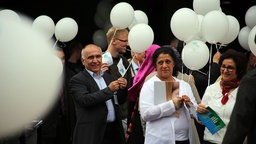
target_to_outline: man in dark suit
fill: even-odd
[[[246,137],[247,137],[247,144],[255,144],[256,142],[256,122],[255,124],[256,119],[255,115],[256,111],[256,91],[255,87],[256,83],[256,69],[253,70],[247,73],[243,78],[240,83],[237,95],[237,99],[233,110],[227,130],[222,143],[225,144],[242,144]]]
[[[73,144],[124,144],[125,140],[124,133],[120,116],[118,108],[118,104],[124,103],[126,99],[126,95],[122,94],[122,93],[127,91],[127,80],[123,78],[118,78],[116,81],[110,74],[101,72],[102,60],[102,53],[101,49],[97,46],[93,44],[89,44],[81,51],[82,62],[85,67],[85,69],[71,78],[69,85],[68,91],[70,96],[72,96],[74,101],[77,120],[74,132],[73,140]]]

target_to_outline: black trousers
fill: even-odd
[[[190,144],[189,141],[190,140],[186,140],[184,141],[177,141],[174,143],[179,144]]]
[[[207,141],[203,141],[202,144],[214,144],[216,143],[212,143]]]
[[[120,132],[118,130],[118,126],[116,122],[110,122],[112,123],[107,123],[107,125],[103,140],[103,143],[101,144],[122,144],[122,138],[120,136]]]

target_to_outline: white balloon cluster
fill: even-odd
[[[121,2],[117,4],[112,8],[112,9],[110,13],[110,20],[113,26],[119,29],[123,29],[128,27],[132,22],[134,17],[134,10],[133,8],[129,3],[125,2]]]
[[[20,21],[20,16],[14,11],[10,9],[4,9],[0,11],[0,18],[1,20],[5,20],[18,21],[16,22]]]
[[[31,124],[33,120],[43,116],[48,112],[55,102],[62,82],[62,75],[61,75],[63,68],[61,61],[56,56],[52,48],[53,42],[51,41],[45,41],[45,35],[44,35],[31,27],[32,20],[29,18],[9,10],[0,11],[0,24],[1,28],[0,39],[0,66],[1,64],[0,81],[1,85],[0,90],[0,113],[1,117],[0,122],[0,138],[12,135],[23,130],[27,125]],[[48,22],[49,19],[45,18],[41,18]]]
[[[192,40],[199,40],[213,44],[219,43],[223,44],[228,44],[236,39],[238,35],[240,27],[238,20],[233,16],[227,15],[220,10],[220,0],[193,0],[193,10],[188,8],[182,8],[176,11],[173,15],[170,22],[170,26],[174,36],[183,41],[187,43]]]
[[[131,48],[134,52],[139,53],[146,51],[152,44],[154,39],[154,35],[153,31],[149,25],[142,23],[138,24],[135,24],[137,25],[133,26],[129,33],[128,37],[128,41]]]
[[[220,1],[218,0],[193,0],[193,8],[196,13],[201,15],[205,15],[209,12],[212,11],[221,9],[220,8]]]
[[[191,69],[192,70],[198,70],[204,67],[207,63],[209,59],[209,51],[207,45],[203,42],[199,40],[193,40],[191,41],[185,45],[182,52],[182,60],[187,68]]]
[[[63,42],[67,42],[71,40],[77,35],[78,31],[78,25],[75,20],[69,17],[66,17],[61,19],[56,23],[55,32],[55,36],[57,40]]]
[[[243,46],[241,47],[248,51],[250,51],[249,44],[248,45],[248,40],[249,34],[251,30],[252,29],[247,26],[244,26],[239,32],[238,39],[238,43],[239,41],[240,46]]]
[[[235,17],[231,15],[227,15],[223,12],[221,10],[220,4],[220,0],[193,0],[193,10],[188,8],[181,8],[176,11],[172,16],[170,22],[170,26],[171,30],[176,38],[183,41],[189,45],[185,46],[182,52],[183,54],[183,61],[185,65],[192,69],[198,69],[202,68],[203,64],[207,64],[208,59],[204,59],[200,56],[191,58],[191,56],[187,55],[191,52],[192,48],[189,51],[187,47],[193,47],[194,45],[194,49],[193,53],[198,53],[207,55],[204,50],[203,47],[208,46],[201,44],[207,42],[211,44],[215,44],[219,43],[222,45],[228,44],[235,40],[239,33],[240,26],[238,21]],[[200,49],[198,48],[197,50],[201,50],[200,52],[195,50],[195,42],[197,47],[201,47]],[[193,45],[189,43],[192,41]],[[204,61],[203,63],[200,61]],[[190,65],[195,64],[192,66]]]
[[[245,17],[245,20],[246,26],[245,26],[240,30],[238,38],[239,42],[239,43],[245,50],[250,51],[255,55],[256,55],[256,5],[252,6],[246,11]]]
[[[154,38],[154,34],[152,29],[148,24],[148,20],[147,16],[144,12],[140,10],[136,10],[134,11],[133,7],[128,3],[124,2],[120,2],[113,7],[110,14],[110,20],[112,24],[115,28],[120,29],[129,28],[130,30],[129,34],[128,35],[128,42],[130,47],[134,52],[139,53],[147,50],[149,47],[153,42]]]
[[[43,15],[39,16],[33,21],[32,26],[34,29],[38,30],[45,35],[46,39],[51,39],[54,33],[57,41],[66,42],[71,41],[77,35],[78,31],[78,25],[75,20],[69,17],[67,17],[60,19],[55,25],[54,21],[48,16],[47,15]]]
[[[129,26],[128,28],[131,30],[133,26],[135,26],[137,24],[141,23],[148,24],[148,18],[146,14],[146,13],[141,10],[135,10],[134,13],[134,17],[132,22]]]
[[[54,22],[49,16],[45,15],[40,15],[42,16],[38,16],[34,21],[33,20],[32,27],[40,32],[46,36],[46,39],[51,39],[54,33],[55,28],[55,24]]]
[[[170,26],[173,33],[176,37],[177,38],[186,42],[191,41],[195,35],[196,35],[199,30],[199,21],[196,13],[192,10],[188,8],[182,8],[178,10],[173,14],[173,15],[170,22]]]
[[[216,10],[215,10],[207,13],[204,17],[201,25],[202,27],[202,34],[206,41],[212,44],[216,44],[216,43],[221,41],[226,35],[228,33],[229,25],[228,20],[226,16],[223,12]]]

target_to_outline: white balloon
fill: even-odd
[[[249,34],[248,40],[248,44],[251,51],[255,56],[256,54],[256,24],[252,29]]]
[[[209,57],[209,51],[207,46],[204,42],[197,40],[192,40],[191,42],[187,43],[184,47],[182,51],[182,60],[185,66],[192,70],[198,70],[202,68],[208,63]]]
[[[130,31],[128,35],[128,42],[131,49],[132,50],[137,53],[140,53],[146,51],[149,46],[152,45],[154,38],[154,34],[152,29],[149,25],[142,23],[138,24],[136,24]]]
[[[132,23],[134,16],[134,10],[132,6],[128,3],[124,2],[121,2],[117,4],[111,9],[110,16],[110,20],[113,26],[117,28],[122,29],[126,28]]]
[[[78,32],[78,25],[74,19],[67,17],[60,19],[57,23],[55,27],[55,36],[58,41],[65,42],[71,41],[76,36]]]
[[[54,33],[55,29],[55,25],[54,21],[48,16],[46,15],[42,15],[40,16],[39,16],[33,21],[32,26],[34,29],[38,30],[45,35],[47,39],[51,39]]]
[[[248,51],[250,51],[249,44],[248,45],[248,40],[249,34],[251,30],[252,29],[247,26],[244,26],[240,31],[238,35],[238,41],[242,48],[243,48]]]
[[[246,25],[252,29],[256,24],[256,5],[252,6],[246,11],[245,17],[245,21]]]
[[[100,29],[96,31],[93,33],[93,42],[97,45],[101,47],[102,51],[105,51],[107,46],[107,42],[106,33],[104,32],[105,31]]]
[[[228,21],[229,25],[228,28],[229,28],[227,33],[226,36],[222,39],[220,41],[221,44],[228,44],[236,39],[239,33],[240,29],[240,25],[238,21],[234,16],[228,15],[227,16]]]
[[[19,22],[20,21],[20,17],[19,14],[18,14],[14,11],[10,9],[4,9],[0,11],[0,21],[6,20],[10,20]]]
[[[140,10],[135,10],[134,13],[134,17],[133,21],[129,27],[127,28],[131,29],[134,25],[141,23],[149,24],[148,23],[148,18],[145,12],[144,12]]]
[[[196,13],[201,15],[205,15],[209,12],[215,10],[219,10],[220,8],[220,0],[193,0],[193,9]]]
[[[196,35],[199,30],[199,23],[197,15],[194,11],[188,8],[182,8],[178,10],[173,14],[173,15],[170,22],[170,26],[171,30],[175,37],[179,39],[180,40],[187,42],[191,40]]]
[[[32,29],[31,25],[28,25],[22,22],[13,21],[9,20],[10,21],[1,22],[0,45],[0,66],[1,64],[0,81],[1,85],[0,90],[0,113],[1,117],[0,122],[1,127],[0,130],[0,137],[5,137],[22,131],[26,125],[31,124],[33,120],[46,114],[56,101],[62,80],[60,74],[62,71],[61,61],[56,59],[56,56],[52,48],[53,42],[51,41],[45,41],[45,37],[39,32]]]
[[[213,10],[215,11],[208,12],[204,17],[202,23],[202,32],[203,36],[206,40],[208,42],[212,44],[216,44],[216,43],[221,41],[226,35],[228,31],[229,27],[228,29],[229,23],[227,17],[224,13],[218,10]]]
[[[197,33],[193,39],[191,40],[199,40],[205,42],[206,42],[206,41],[202,34],[202,27],[201,29],[202,25],[202,21],[204,17],[205,16],[197,14],[199,23],[199,28]]]

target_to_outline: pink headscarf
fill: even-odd
[[[152,56],[156,49],[160,47],[160,46],[156,44],[152,44],[145,52],[145,58],[140,67],[137,74],[135,76],[133,80],[133,84],[128,90],[128,99],[131,101],[136,101],[142,87],[147,76],[151,73],[155,71],[155,68],[152,62]]]

